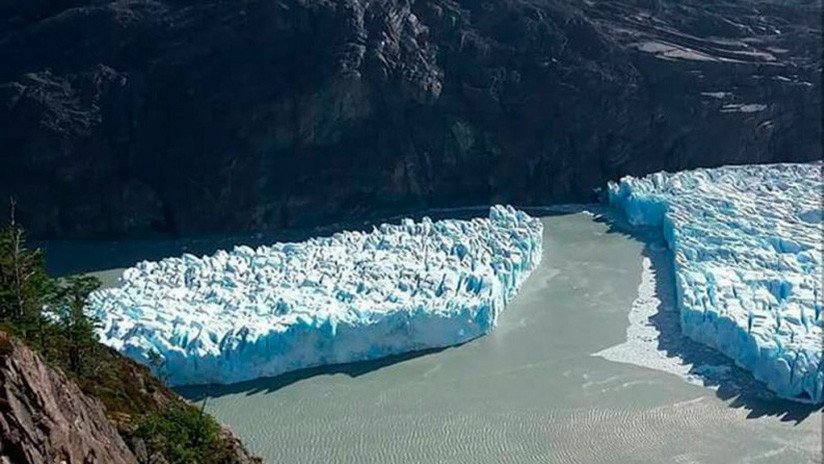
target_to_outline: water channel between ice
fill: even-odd
[[[206,409],[234,430],[250,448],[272,463],[540,463],[693,462],[710,463],[781,462],[790,463],[821,462],[821,410],[773,398],[763,387],[718,354],[680,337],[666,249],[654,233],[632,232],[595,206],[544,211],[544,260],[500,318],[498,327],[490,334],[458,347],[400,358],[309,370],[230,386],[184,388],[180,392],[196,401],[208,397]],[[111,279],[116,270],[100,274]]]

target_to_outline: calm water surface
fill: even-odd
[[[181,393],[196,401],[208,396],[206,410],[228,425],[255,451],[271,463],[628,463],[632,462],[729,463],[804,463],[821,461],[822,412],[788,402],[771,400],[766,392],[739,394],[734,381],[717,389],[692,384],[675,374],[607,360],[592,354],[626,342],[629,310],[638,295],[645,247],[656,240],[644,241],[612,230],[608,223],[585,213],[545,216],[544,261],[499,320],[499,326],[491,334],[461,346],[407,358],[319,369],[229,386],[186,388]]]
[[[609,226],[587,214],[568,214],[545,217],[545,252],[542,266],[529,279],[492,334],[464,345],[389,364],[369,363],[305,373],[225,387],[190,389],[184,392],[196,399],[209,395],[207,409],[234,429],[253,449],[275,463],[343,462],[347,463],[648,462],[783,462],[790,463],[817,462],[821,449],[821,414],[780,402],[720,398],[716,390],[688,383],[676,375],[605,360],[592,354],[625,341],[629,309],[638,293],[644,242],[620,233],[608,233]]]

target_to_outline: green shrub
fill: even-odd
[[[85,393],[99,398],[122,435],[143,439],[151,456],[159,454],[170,464],[223,464],[236,462],[218,424],[201,410],[187,403],[165,387],[145,369],[111,349],[100,344],[95,333],[98,321],[85,312],[87,296],[101,285],[97,279],[89,276],[73,276],[65,278],[52,278],[45,269],[43,252],[26,248],[24,231],[14,220],[13,213],[10,225],[0,229],[0,329],[18,336],[39,352],[48,363],[60,368],[74,380]],[[161,358],[155,355],[151,366],[156,375],[162,375],[163,367]],[[9,352],[10,347],[0,342],[0,355]]]
[[[220,435],[220,426],[209,416],[203,413],[204,410],[185,405],[171,407],[163,411],[150,413],[141,418],[132,436],[145,440],[150,455],[160,452],[170,464],[215,464],[229,462],[229,457],[224,442]]]

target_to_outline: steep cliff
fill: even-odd
[[[0,332],[0,464],[106,464],[110,463],[137,464],[137,460],[106,416],[101,402],[85,395],[76,384],[68,379],[61,373],[48,367],[38,355],[4,332]]]
[[[166,464],[180,461],[169,458],[149,444],[146,440],[169,439],[173,437],[149,437],[134,430],[140,414],[186,408],[196,413],[197,409],[166,388],[143,367],[107,348],[100,346],[107,361],[105,377],[95,382],[81,381],[80,385],[56,369],[46,364],[41,357],[15,338],[0,329],[0,464]],[[223,464],[260,464],[261,460],[247,451],[241,442],[226,428],[219,428],[214,449],[215,456],[196,457],[197,462],[219,462]]]
[[[821,1],[606,0],[594,2],[563,0],[264,0],[220,1],[159,0],[38,2],[13,0],[0,4],[0,196],[17,195],[23,221],[40,237],[83,237],[299,226],[362,216],[379,211],[506,201],[520,205],[589,200],[593,189],[620,175],[734,163],[812,160],[821,157]]]

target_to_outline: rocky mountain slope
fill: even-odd
[[[115,427],[109,422],[99,401],[85,395],[75,383],[69,380],[61,373],[48,367],[35,353],[4,332],[0,332],[0,464],[101,464],[110,463],[137,464],[137,459],[126,445]]]
[[[620,175],[744,162],[805,161],[821,157],[821,1],[676,0],[242,0],[67,0],[48,2],[11,0],[0,3],[0,196],[16,195],[22,220],[40,237],[83,237],[301,226],[389,211],[501,201],[528,204],[589,200],[595,188]]]
[[[145,440],[134,433],[134,413],[181,408],[194,408],[150,375],[147,369],[105,347],[108,359],[109,381],[104,384],[78,384],[58,370],[49,365],[37,354],[17,339],[0,330],[0,464],[168,464],[169,460],[163,454],[150,452]],[[261,464],[261,460],[247,451],[241,442],[226,427],[219,430],[221,462],[225,464]]]

